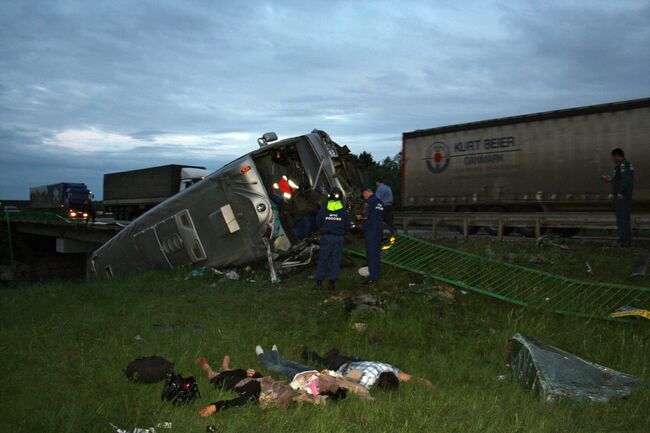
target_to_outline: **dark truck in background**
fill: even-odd
[[[87,187],[85,183],[60,182],[60,183],[34,187],[30,187],[30,207],[34,209],[55,209],[61,211],[71,218],[82,217],[88,200],[92,198],[92,194]]]
[[[106,212],[111,212],[117,220],[129,220],[134,219],[153,207],[205,178],[209,173],[204,167],[172,164],[167,165],[128,171],[118,172],[105,174],[103,184],[104,199],[103,204]]]

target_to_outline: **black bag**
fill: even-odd
[[[125,375],[134,383],[140,383],[149,384],[162,381],[168,374],[173,373],[174,369],[173,364],[166,359],[159,356],[152,356],[148,357],[140,357],[134,360],[128,365],[124,371]]]
[[[176,405],[189,403],[201,397],[196,380],[192,376],[185,378],[179,374],[169,373],[166,377],[161,396],[161,400],[171,401]]]

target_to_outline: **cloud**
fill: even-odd
[[[273,2],[145,1],[134,2],[26,1],[4,3],[0,21],[0,136],[0,198],[26,198],[28,183],[85,180],[101,185],[101,173],[164,163],[193,163],[213,169],[244,152],[256,148],[255,138],[270,130],[285,138],[318,128],[328,131],[336,141],[356,151],[369,150],[379,159],[400,151],[400,132],[461,122],[647,96],[650,88],[650,5],[645,1],[518,1],[358,1]]]

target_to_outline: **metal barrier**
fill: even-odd
[[[506,228],[526,228],[534,231],[536,237],[541,236],[543,230],[551,228],[564,229],[604,229],[611,230],[616,229],[616,220],[613,212],[604,213],[568,212],[514,213],[503,213],[481,212],[474,213],[454,212],[433,212],[429,213],[411,212],[400,212],[395,214],[396,225],[402,227],[407,234],[411,226],[430,227],[435,240],[439,226],[451,226],[458,227],[467,239],[472,228],[487,227],[494,229],[499,239],[503,238]],[[650,229],[650,214],[632,214],[631,223],[633,230]]]
[[[609,314],[624,306],[632,306],[650,310],[650,288],[603,283],[593,283],[572,279],[442,246],[406,235],[399,235],[395,244],[389,249],[382,253],[382,263],[435,279],[465,289],[518,305],[535,308],[568,315],[610,319]],[[347,252],[360,257],[365,257],[365,252],[348,248]]]

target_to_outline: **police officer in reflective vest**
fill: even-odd
[[[367,285],[376,283],[379,279],[380,271],[380,253],[383,234],[384,209],[383,204],[372,191],[369,186],[363,186],[362,191],[363,198],[367,203],[362,215],[357,218],[364,220],[364,233],[366,257],[369,273],[369,277],[362,283]]]
[[[338,278],[343,250],[344,237],[350,226],[350,215],[344,207],[342,199],[343,199],[341,190],[335,187],[331,191],[328,196],[328,200],[326,205],[320,208],[316,218],[316,224],[321,234],[319,258],[315,275],[316,283],[316,289],[321,289],[323,281],[326,275],[329,264],[330,269],[329,276],[329,284],[328,288],[332,291],[335,287],[335,283]]]
[[[634,187],[634,168],[632,164],[626,160],[622,149],[618,148],[611,151],[612,159],[615,164],[613,172],[613,176],[603,174],[602,179],[606,182],[611,183],[619,238],[616,244],[622,247],[630,247],[632,238],[630,221],[630,217],[632,194]]]

